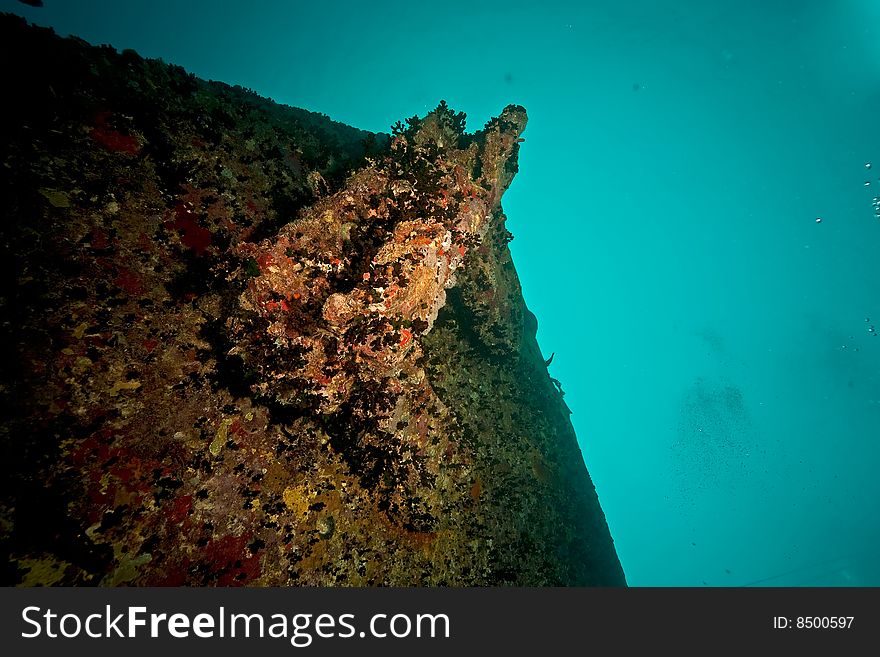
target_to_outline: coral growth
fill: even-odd
[[[388,155],[354,174],[339,191],[306,210],[303,217],[282,228],[278,236],[258,244],[241,244],[237,250],[243,263],[236,276],[249,279],[240,300],[241,311],[228,320],[234,351],[259,378],[254,390],[281,403],[314,408],[323,413],[337,411],[357,389],[391,390],[394,400],[425,379],[417,364],[421,353],[419,337],[430,331],[469,250],[479,248],[490,229],[519,148],[517,140],[527,121],[524,109],[512,105],[476,135],[464,135],[463,120],[441,104],[436,110],[393,137]],[[395,415],[394,408],[372,408],[371,417],[388,419]]]
[[[474,134],[465,133],[464,116],[445,106],[395,126],[391,135],[367,133],[304,110],[277,105],[245,89],[199,80],[178,67],[57,35],[0,14],[0,55],[23,64],[11,67],[6,81],[9,113],[0,129],[1,262],[5,268],[0,339],[5,367],[0,380],[0,551],[0,583],[31,585],[351,585],[620,584],[624,579],[561,398],[548,377],[511,260],[500,199],[515,173],[526,113],[512,105]]]

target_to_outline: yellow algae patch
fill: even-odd
[[[101,586],[108,586],[113,587],[123,583],[129,582],[135,579],[139,573],[139,567],[147,563],[151,560],[151,553],[145,553],[134,557],[129,554],[124,554],[120,560],[120,564],[113,573],[108,574],[101,582]]]
[[[300,518],[304,518],[309,513],[309,508],[315,495],[305,486],[289,486],[283,490],[283,498],[285,505],[292,511],[294,515]]]
[[[59,583],[63,579],[65,571],[71,565],[63,561],[58,561],[52,558],[44,558],[42,559],[23,559],[17,562],[19,566],[29,569],[22,581],[21,586],[29,587],[38,586],[51,586]]]
[[[58,190],[46,189],[41,189],[40,192],[49,202],[54,207],[63,208],[67,208],[71,206],[67,193]]]
[[[80,356],[75,359],[74,368],[76,370],[83,370],[87,369],[93,365],[92,360],[84,356]],[[115,394],[115,392],[111,391],[111,394]]]
[[[233,423],[233,419],[227,418],[222,421],[212,442],[209,447],[209,451],[214,457],[219,456],[220,453],[227,440],[229,427]]]
[[[116,381],[112,387],[109,392],[112,395],[117,395],[121,391],[129,391],[138,389],[142,384],[138,381]]]

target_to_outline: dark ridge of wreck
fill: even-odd
[[[625,585],[625,579],[560,393],[548,375],[509,253],[501,196],[514,177],[526,112],[512,105],[476,133],[465,133],[464,116],[441,104],[427,116],[396,124],[390,135],[360,131],[314,113],[276,104],[246,89],[198,79],[176,66],[67,38],[4,14],[0,18],[7,113],[0,141],[2,220],[2,387],[0,528],[4,585],[190,585],[194,586],[377,585]]]

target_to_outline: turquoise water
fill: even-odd
[[[245,86],[281,102],[317,111],[361,128],[385,132],[397,119],[430,111],[441,98],[466,113],[474,130],[510,102],[525,105],[530,115],[518,176],[503,200],[515,238],[511,245],[528,304],[540,320],[539,339],[545,354],[556,353],[550,373],[559,380],[630,585],[879,585],[880,344],[880,281],[876,267],[880,227],[872,200],[880,194],[880,2],[869,0],[612,2],[271,2],[52,1],[39,10],[11,0],[0,0],[0,7],[66,33],[181,65],[198,76]]]

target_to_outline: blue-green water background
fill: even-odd
[[[630,585],[880,585],[880,476],[880,341],[869,329],[880,326],[880,222],[871,203],[880,190],[880,0],[553,2],[346,2],[97,0],[92,2],[46,0],[41,10],[2,0],[0,7],[69,34],[181,65],[198,76],[242,85],[283,103],[318,111],[365,130],[386,131],[395,120],[429,111],[442,98],[467,114],[474,130],[512,101],[526,106],[530,117],[517,178],[503,200],[515,240],[510,244],[527,302],[539,319],[539,341],[547,355],[556,352],[550,373],[562,381],[579,439]]]

